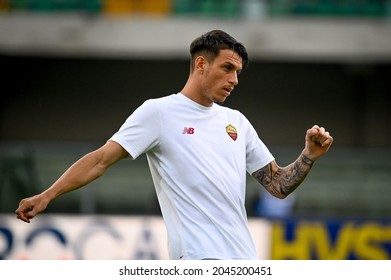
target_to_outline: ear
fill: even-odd
[[[198,56],[197,58],[196,56],[195,63],[195,67],[194,67],[196,71],[199,71],[202,75],[204,71],[207,64],[207,60],[202,56]]]

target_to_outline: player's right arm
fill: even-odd
[[[31,197],[20,200],[19,206],[15,212],[17,216],[17,218],[27,223],[38,214],[44,211],[50,202],[64,193],[70,192],[86,185],[99,177],[112,165],[118,161],[128,156],[128,154],[124,148],[114,141],[108,141],[105,145],[94,151],[85,155],[77,161],[67,170],[63,174],[53,185],[41,193]]]

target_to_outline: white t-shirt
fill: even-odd
[[[246,172],[252,173],[275,159],[260,139],[249,121],[238,111],[215,104],[211,107],[206,107],[194,102],[179,92],[165,97],[145,101],[126,121],[119,130],[110,140],[117,142],[135,159],[142,153],[146,153],[164,220],[167,228],[169,253],[171,259],[201,259],[205,258],[228,259],[256,259],[257,255],[248,226],[245,206]]]

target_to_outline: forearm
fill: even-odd
[[[314,162],[302,153],[296,161],[285,167],[279,167],[275,162],[270,164],[252,174],[273,196],[280,198],[284,198],[294,191],[304,180],[310,171]]]
[[[50,202],[57,197],[65,193],[70,192],[86,185],[99,177],[113,164],[123,158],[127,157],[128,153],[117,143],[109,140],[104,146],[86,155],[76,162],[51,186],[42,193],[21,200],[18,207],[15,212],[18,219],[28,223],[38,214],[44,211]]]
[[[94,152],[84,156],[72,165],[55,183],[41,194],[49,201],[51,201],[57,197],[65,193],[73,191],[86,185],[99,177],[104,173],[105,167],[99,163],[99,156]]]

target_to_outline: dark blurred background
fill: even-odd
[[[328,154],[317,162],[308,178],[296,192],[291,214],[295,216],[391,218],[391,198],[389,194],[391,177],[391,14],[391,1],[340,1],[276,0],[218,1],[166,0],[162,1],[90,0],[0,0],[0,213],[13,213],[20,199],[46,189],[78,158],[105,143],[133,111],[147,99],[179,92],[187,79],[189,67],[188,47],[194,38],[212,29],[223,29],[245,44],[250,55],[250,67],[241,74],[239,85],[224,105],[241,110],[249,118],[281,166],[294,161],[303,148],[305,131],[314,124],[326,127],[334,137],[334,144]],[[145,155],[135,161],[125,160],[112,167],[106,174],[88,187],[61,197],[47,209],[48,213],[160,214]],[[247,208],[250,216],[260,215],[257,205],[263,194],[255,181],[249,175]]]

